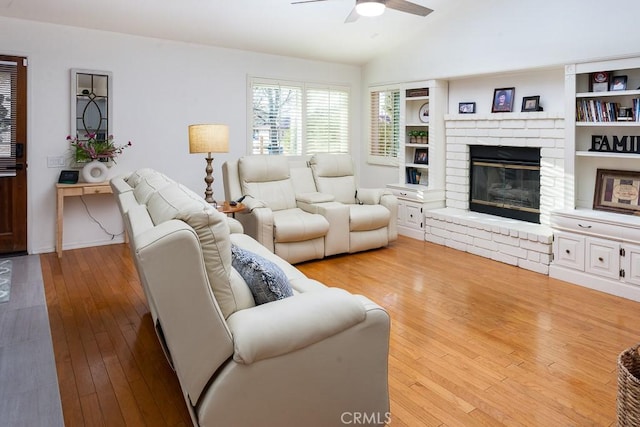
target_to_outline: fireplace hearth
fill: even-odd
[[[469,210],[534,223],[540,223],[540,148],[519,147],[470,145],[470,189]]]

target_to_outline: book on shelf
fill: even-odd
[[[421,179],[421,173],[417,168],[409,167],[407,168],[406,169],[406,182],[409,184],[419,184]]]

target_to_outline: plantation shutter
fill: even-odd
[[[251,85],[253,110],[252,119],[252,154],[275,154],[302,155],[302,87],[290,84],[277,82],[262,83],[254,80]]]
[[[370,95],[370,149],[369,153],[371,161],[385,163],[385,159],[389,163],[393,163],[397,159],[399,150],[400,108],[400,93],[399,89],[383,90],[371,90]]]
[[[306,91],[306,147],[305,154],[324,153],[349,153],[349,92],[345,90],[319,89],[312,88]]]
[[[17,63],[6,61],[0,61],[0,176],[5,177],[16,176],[16,113],[17,109],[16,102],[17,97],[12,92],[12,88],[17,87]]]

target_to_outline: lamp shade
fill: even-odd
[[[189,149],[190,153],[226,153],[229,149],[228,145],[229,135],[229,130],[227,125],[217,124],[198,124],[189,126]]]
[[[382,0],[374,1],[376,0],[362,0],[356,2],[356,10],[359,15],[364,16],[370,17],[382,15],[385,9],[385,2]]]

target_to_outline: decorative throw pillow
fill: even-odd
[[[249,287],[253,295],[256,305],[278,300],[288,297],[293,296],[293,291],[283,270],[274,263],[254,253],[238,247],[232,244],[231,248],[232,260],[232,265],[243,278]]]

